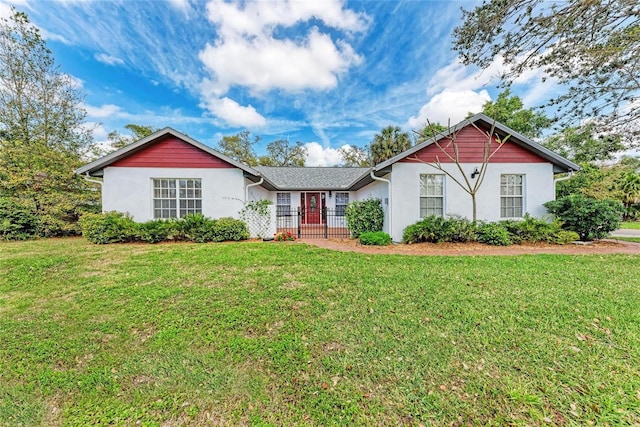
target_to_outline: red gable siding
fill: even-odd
[[[177,138],[171,136],[160,140],[129,156],[115,162],[110,166],[125,167],[147,167],[170,168],[235,168],[231,164],[209,154]]]
[[[458,132],[456,140],[458,142],[459,160],[462,163],[477,163],[482,161],[484,145],[488,137],[473,126],[469,125]],[[491,157],[490,162],[497,163],[534,163],[549,162],[545,159],[540,157],[534,153],[507,140],[501,148]],[[441,163],[450,163],[452,162],[441,150],[436,144],[432,144],[401,160],[401,162],[416,162],[415,157],[425,162],[435,162],[437,156]],[[494,152],[498,146],[497,140],[493,137],[491,152]],[[447,137],[439,141],[442,147],[446,147],[449,141]],[[453,150],[450,144],[445,151],[453,156]]]

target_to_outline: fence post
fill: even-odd
[[[328,238],[328,228],[327,213],[327,209],[325,206],[322,210],[322,218],[324,226],[324,238]]]
[[[297,210],[297,236],[299,240],[301,237],[301,207],[298,207]]]

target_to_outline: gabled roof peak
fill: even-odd
[[[94,176],[102,176],[102,169],[141,150],[146,146],[166,136],[172,136],[230,164],[254,176],[259,176],[258,172],[243,163],[237,161],[217,151],[170,127],[166,127],[157,131],[146,137],[125,146],[90,163],[76,170],[75,173],[80,174],[88,174]]]

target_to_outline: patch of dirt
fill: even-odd
[[[543,243],[528,243],[503,247],[487,245],[479,243],[429,243],[407,244],[394,244],[387,246],[369,246],[361,245],[357,239],[305,239],[298,242],[308,244],[331,250],[355,252],[369,254],[392,254],[438,256],[460,256],[511,255],[542,254],[586,255],[593,254],[629,254],[640,255],[640,243],[636,243],[611,240],[602,240],[591,242],[587,244],[576,244],[558,245]]]

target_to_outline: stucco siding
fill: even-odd
[[[243,208],[244,190],[244,183],[243,172],[239,169],[228,169],[218,168],[214,169],[196,168],[145,168],[123,167],[107,167],[104,171],[104,183],[102,191],[102,205],[104,211],[112,211],[127,212],[133,216],[134,220],[141,222],[153,219],[153,178],[192,178],[201,179],[202,189],[202,214],[210,218],[231,217],[237,218],[239,210]]]
[[[477,220],[497,221],[501,219],[500,214],[500,180],[502,174],[518,174],[524,176],[524,211],[536,217],[543,217],[547,212],[543,203],[554,199],[553,165],[549,163],[490,163],[484,181],[476,196],[477,206]],[[419,182],[421,174],[442,174],[444,173],[426,164],[414,163],[395,163],[392,170],[392,185],[393,197],[392,216],[393,222],[391,234],[395,242],[401,240],[404,228],[420,220],[420,187]],[[456,215],[472,219],[472,197],[449,177],[444,175],[444,212],[446,216]],[[466,175],[470,179],[471,172],[481,165],[474,163],[462,165]],[[455,164],[443,164],[456,178],[460,177]]]

